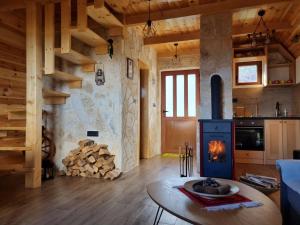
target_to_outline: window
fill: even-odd
[[[251,62],[245,62],[237,63],[235,64],[236,76],[236,85],[253,85],[262,84],[262,62],[260,61],[255,61]]]

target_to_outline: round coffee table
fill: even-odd
[[[263,205],[259,207],[249,208],[242,208],[234,210],[230,210],[214,212],[209,212],[205,209],[201,208],[198,204],[194,202],[184,194],[179,191],[176,187],[181,186],[188,180],[199,179],[199,178],[177,178],[152,183],[147,186],[147,191],[150,197],[158,206],[155,219],[154,224],[158,224],[164,210],[181,219],[192,224],[199,225],[271,225],[281,225],[282,223],[281,213],[277,206],[266,196],[260,192],[246,185],[236,181],[226,180],[230,184],[237,185],[240,189],[239,194],[252,200],[263,203]]]

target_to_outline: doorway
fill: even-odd
[[[144,67],[140,70],[140,159],[150,158],[149,143],[149,92],[149,70]]]
[[[197,127],[196,106],[199,106],[200,84],[199,70],[183,70],[179,71],[170,71],[162,72],[161,77],[162,93],[161,98],[162,106],[162,115],[161,113],[162,121],[162,153],[178,153],[180,147],[184,147],[186,142],[192,146],[195,151],[196,147],[196,131]]]

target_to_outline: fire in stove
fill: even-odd
[[[208,144],[208,153],[209,162],[224,162],[226,159],[225,143],[223,141],[219,140],[210,140]]]

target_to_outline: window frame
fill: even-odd
[[[252,61],[250,62],[239,62],[235,63],[235,84],[236,86],[253,85],[261,85],[262,83],[262,61]],[[253,65],[257,66],[257,82],[239,82],[239,67],[242,66],[250,66]]]

